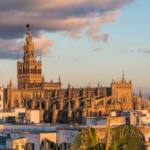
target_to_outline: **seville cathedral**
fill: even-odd
[[[21,108],[25,107],[27,109],[39,109],[41,113],[41,117],[43,122],[57,123],[84,123],[86,117],[94,117],[103,116],[107,115],[109,110],[118,110],[116,111],[126,110],[141,109],[150,106],[150,99],[147,103],[143,101],[141,91],[137,97],[133,93],[132,82],[125,79],[124,74],[121,80],[117,81],[113,80],[110,87],[103,87],[97,84],[97,87],[93,87],[89,86],[84,88],[74,88],[69,85],[67,89],[61,88],[61,81],[59,77],[58,82],[49,82],[45,81],[42,71],[42,60],[37,60],[35,52],[36,52],[34,43],[32,38],[32,34],[28,25],[27,30],[26,39],[25,43],[23,47],[24,53],[22,60],[17,60],[17,89],[14,86],[11,80],[4,91],[5,102],[4,103],[4,110],[9,111],[12,109],[20,107]]]

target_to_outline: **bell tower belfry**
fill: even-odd
[[[24,46],[23,45],[24,55],[22,61],[17,61],[17,73],[18,89],[22,89],[30,87],[34,84],[40,84],[42,80],[42,64],[41,60],[37,60],[36,58],[35,51],[35,47],[34,43],[32,39],[32,34],[30,29],[30,25],[26,25],[27,28],[26,39]]]
[[[133,98],[132,94],[133,96],[132,92],[133,94],[132,86],[132,82],[130,81],[125,80],[124,74],[123,72],[122,79],[119,81],[115,81],[113,80],[111,84],[112,96],[114,100],[120,104],[123,110],[128,110],[133,109]]]
[[[26,42],[23,47],[24,51],[24,59],[23,57],[24,62],[29,63],[36,61],[35,58],[36,60],[35,55],[35,48],[34,43],[32,39],[32,34],[30,30],[30,25],[26,25],[27,29],[26,40]]]

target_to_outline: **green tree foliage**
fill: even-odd
[[[131,126],[119,126],[121,127],[114,128],[112,129],[111,134],[110,144],[108,145],[110,145],[109,149],[112,150],[146,150],[145,141],[144,135],[142,133],[138,128]]]
[[[74,143],[70,149],[73,150],[99,150],[99,142],[97,134],[95,130],[96,129],[90,128],[86,129],[83,129],[76,138],[74,142]]]
[[[109,143],[109,150],[146,150],[145,141],[144,135],[142,133],[138,128],[131,126],[121,126],[111,129]],[[75,140],[73,144],[69,150],[105,150],[106,146],[106,143],[101,143],[99,140],[95,129],[91,128],[87,128],[89,129],[83,129],[78,135],[75,139]]]

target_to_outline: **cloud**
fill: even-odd
[[[150,54],[150,50],[148,49],[137,49],[137,51],[143,53]]]
[[[115,22],[120,15],[120,10],[135,0],[75,0],[29,0],[23,0],[25,1],[17,0],[5,0],[0,2],[0,40],[8,40],[8,47],[12,40],[18,41],[16,40],[21,39],[24,37],[25,30],[24,26],[28,23],[32,25],[32,29],[33,35],[38,36],[41,31],[50,32],[65,32],[69,35],[73,37],[81,37],[80,33],[83,31],[86,31],[87,35],[94,40],[99,41],[107,41],[109,37],[109,33],[104,33],[102,30],[103,25]],[[8,49],[4,54],[10,52]],[[6,48],[10,49],[12,48],[6,47]],[[13,53],[15,51],[10,51]]]
[[[54,42],[48,39],[46,36],[41,35],[37,37],[34,39],[35,47],[36,51],[37,49],[37,54],[42,55],[42,54],[46,54],[48,52],[49,48],[53,46]]]
[[[2,39],[0,39],[0,58],[3,59],[14,59],[18,58],[22,56],[23,50],[24,39],[19,40],[13,39],[6,40]],[[54,42],[50,40],[45,36],[41,35],[38,35],[34,40],[36,52],[37,55],[41,55],[47,53],[49,49],[49,48],[53,46]]]
[[[11,59],[15,59],[21,55],[21,51],[19,51],[20,43],[19,41],[12,39],[7,40],[1,39],[0,40],[0,57],[1,59],[5,59],[10,58]]]
[[[93,19],[92,19],[89,27],[87,32],[89,36],[93,39],[98,41],[102,41],[107,42],[108,40],[109,35],[105,33],[104,34],[101,30],[103,24],[111,23],[115,22],[118,17],[119,15],[120,17],[120,12],[116,11],[110,11],[112,12],[108,12],[104,14],[100,17],[96,17]]]
[[[133,49],[129,51],[135,53],[135,52],[140,53],[144,53],[142,54],[146,53],[144,54],[150,54],[150,49],[140,48],[136,49]]]
[[[78,62],[78,60],[79,59],[75,58],[71,60],[74,62]]]
[[[97,52],[105,50],[99,47],[98,47],[93,50],[93,51]]]
[[[99,21],[97,25],[99,25],[114,21],[114,20],[113,16],[116,20],[116,15],[112,16],[111,13],[118,11],[123,7],[127,5],[133,1],[134,0],[102,0],[104,1],[96,0],[76,0],[78,1],[70,0],[29,0],[24,1],[16,0],[7,0],[3,1],[0,1],[0,19],[2,20],[0,23],[0,34],[1,38],[17,38],[23,36],[24,32],[24,28],[23,28],[26,23],[28,23],[32,24],[33,28],[33,32],[37,33],[38,32],[42,30],[49,31],[69,31],[76,30],[80,28],[82,29],[86,27],[89,27],[89,24],[94,26],[95,22],[92,22],[91,18],[96,19],[94,18],[99,18]]]

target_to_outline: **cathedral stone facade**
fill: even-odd
[[[5,99],[5,110],[10,110],[14,108],[23,107],[27,109],[37,109],[41,110],[41,116],[43,116],[42,121],[46,122],[57,123],[85,123],[85,117],[98,117],[108,115],[109,110],[117,110],[117,111],[138,109],[142,109],[143,105],[142,95],[136,96],[133,95],[132,82],[125,80],[124,75],[120,81],[112,81],[111,86],[109,87],[104,87],[100,86],[94,87],[89,86],[82,88],[74,88],[69,85],[68,84],[68,88],[64,89],[61,88],[61,82],[59,77],[58,82],[46,82],[42,74],[42,60],[37,60],[35,52],[35,46],[32,38],[32,34],[29,27],[27,29],[26,39],[25,43],[23,47],[24,53],[22,60],[17,60],[17,78],[18,86],[16,89],[13,85],[12,81],[8,84],[7,88],[4,89],[5,93],[4,95]]]

